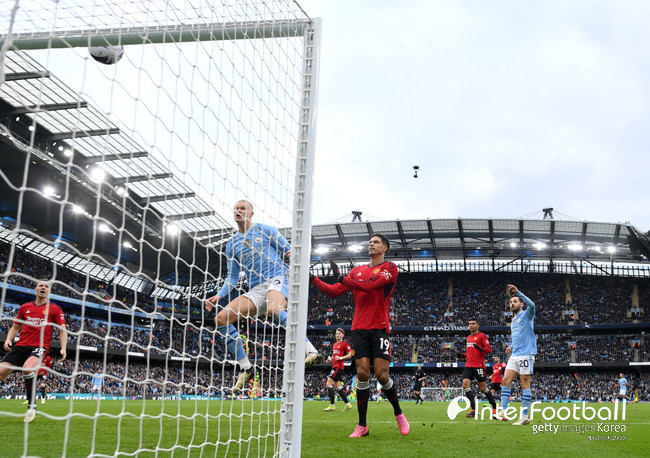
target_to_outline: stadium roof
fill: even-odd
[[[538,258],[564,260],[588,259],[602,261],[633,262],[646,262],[650,256],[650,239],[629,224],[543,219],[532,220],[516,219],[440,219],[357,222],[313,226],[312,231],[313,258],[354,262],[367,257],[367,243],[373,233],[382,233],[391,240],[391,249],[387,258],[409,260],[436,259],[441,261],[452,260],[504,258]]]
[[[81,247],[95,247],[94,251],[127,264],[145,262],[148,275],[172,273],[176,267],[175,258],[194,259],[196,242],[214,242],[232,234],[231,224],[223,220],[214,209],[136,140],[137,132],[127,132],[101,111],[91,105],[25,52],[6,52],[4,64],[5,80],[0,86],[0,149],[3,155],[0,167],[6,178],[0,182],[2,216],[13,218],[20,214],[21,221],[51,234],[60,234],[64,240]],[[19,191],[24,188],[23,200],[19,199]],[[29,173],[25,176],[25,167],[29,165]]]

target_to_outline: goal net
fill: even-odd
[[[464,395],[463,388],[453,387],[449,388],[443,387],[426,387],[421,389],[421,394],[422,398],[426,401],[450,401],[456,397]]]
[[[0,414],[7,419],[5,431],[22,440],[5,446],[9,455],[41,455],[45,454],[109,456],[148,453],[231,455],[296,455],[300,454],[306,318],[307,295],[319,33],[319,21],[310,19],[297,3],[289,0],[167,1],[60,0],[56,2],[17,0],[0,13],[0,285],[2,343],[16,329],[39,328],[39,346],[48,347],[47,325],[25,317],[20,305],[38,300],[35,285],[45,279],[50,286],[49,301],[62,307],[65,325],[55,324],[50,352],[54,362],[27,394],[24,381],[46,365],[45,355],[8,366],[0,367]],[[242,314],[222,326],[215,326],[216,312],[249,290],[249,282],[264,282],[270,270],[286,281],[286,314]],[[242,199],[252,203],[254,221],[280,230],[264,238],[252,235],[232,257],[225,250],[238,229],[233,208]],[[205,303],[222,289],[230,272],[235,284],[213,311]],[[254,369],[240,390],[236,385],[243,368],[239,347]],[[22,401],[43,391],[31,424]],[[31,432],[36,423],[48,423],[49,437]],[[61,342],[67,333],[67,358],[62,359]],[[13,348],[21,346],[19,333]]]

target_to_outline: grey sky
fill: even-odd
[[[644,19],[650,16],[650,3],[639,1],[426,1],[298,0],[309,16],[323,18],[314,209],[313,224],[332,222],[357,208],[374,219],[522,217],[550,206],[575,219],[631,223],[644,232],[650,230],[650,214],[646,174],[650,164],[648,153],[648,95],[650,87],[650,31]],[[419,179],[413,179],[412,165],[420,165]]]

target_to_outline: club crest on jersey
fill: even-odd
[[[256,237],[254,240],[254,242],[258,244],[262,242],[262,238],[260,237]]]
[[[373,270],[373,274],[378,274],[380,272],[380,268],[376,268]]]

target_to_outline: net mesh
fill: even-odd
[[[235,230],[232,220],[234,202],[244,198],[255,204],[255,222],[291,229],[297,202],[294,197],[303,108],[305,42],[302,29],[308,18],[296,3],[288,1],[164,2],[57,1],[45,8],[42,1],[17,0],[11,9],[0,14],[0,119],[2,216],[0,230],[2,330],[7,335],[22,304],[34,299],[34,286],[39,279],[51,279],[51,301],[62,306],[69,334],[67,359],[61,362],[56,329],[52,348],[55,364],[45,379],[47,398],[57,401],[39,408],[36,421],[51,421],[57,431],[47,448],[26,428],[18,454],[37,455],[47,453],[105,456],[200,450],[212,454],[278,454],[285,343],[285,331],[272,316],[246,317],[235,322],[257,374],[237,395],[231,389],[240,371],[203,303],[221,287],[227,272],[224,248]],[[21,370],[5,378],[0,386],[5,397],[25,399]],[[0,415],[12,416],[23,435],[24,405],[1,404]],[[117,63],[105,65],[93,59],[87,46],[105,46]],[[243,277],[228,300],[249,289]],[[97,388],[92,380],[100,374],[102,380]],[[289,239],[290,229],[280,230]]]

